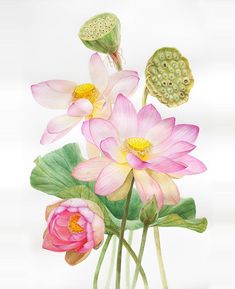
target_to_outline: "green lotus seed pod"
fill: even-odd
[[[188,101],[190,89],[193,87],[194,81],[189,64],[188,60],[184,57],[181,54],[177,49],[165,47],[157,50],[149,60],[147,64],[145,72],[146,80],[146,88],[149,94],[158,98],[159,101],[165,104],[169,107],[175,107],[180,105]]]
[[[120,44],[120,22],[116,15],[109,13],[103,13],[93,17],[84,23],[79,32],[79,36],[82,42],[90,49],[100,52],[108,54],[112,54],[117,52]]]

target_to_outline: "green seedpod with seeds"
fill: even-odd
[[[145,94],[149,94],[158,98],[158,100],[169,107],[175,107],[180,105],[188,101],[190,91],[193,86],[194,81],[188,60],[175,48],[165,47],[157,50],[149,60],[147,64],[145,72],[146,80],[146,85]]]
[[[116,15],[109,13],[103,13],[93,17],[84,23],[84,24],[81,28],[79,33],[79,37],[81,40],[89,49],[110,55],[117,52],[120,44],[120,22]]]

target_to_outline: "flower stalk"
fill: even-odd
[[[132,190],[134,182],[134,177],[127,196],[126,201],[124,212],[121,224],[121,228],[120,231],[118,248],[117,257],[116,277],[116,289],[120,289],[121,275],[122,255],[123,243],[124,235],[129,208],[132,192]]]
[[[126,259],[125,266],[126,264],[125,273],[126,289],[130,289],[131,284],[130,281],[130,255],[128,251],[127,251],[126,255]],[[133,231],[130,230],[129,232],[128,241],[129,245],[131,245],[133,240]]]
[[[147,102],[147,97],[149,93],[149,92],[146,86],[145,86],[142,98],[142,106],[145,106]]]
[[[114,63],[115,67],[118,71],[121,71],[122,69],[122,63],[121,58],[119,52],[115,52],[111,54],[110,55],[110,56]]]
[[[143,280],[144,287],[145,289],[149,289],[148,281],[144,270],[141,264],[140,265],[138,259],[134,251],[127,241],[123,237],[123,244],[126,249],[129,253],[136,265],[139,264],[139,270],[142,278]],[[110,232],[118,237],[119,237],[119,233],[112,228],[111,227],[107,227],[107,230],[108,228]]]
[[[104,245],[103,246],[101,253],[99,257],[99,258],[96,269],[93,281],[93,289],[98,289],[98,281],[99,275],[104,258],[110,242],[112,238],[112,235],[108,235]]]
[[[157,256],[158,261],[159,265],[160,274],[162,283],[164,289],[168,289],[167,281],[166,276],[163,260],[162,256],[160,240],[159,230],[157,226],[155,226],[154,229],[154,236],[156,248]]]
[[[135,270],[134,277],[133,279],[131,288],[134,289],[136,286],[138,278],[139,272],[139,264],[141,264],[143,256],[145,246],[146,242],[146,240],[148,229],[148,225],[144,225],[144,227],[142,233],[141,243],[138,257],[138,263]]]
[[[107,280],[106,282],[105,289],[109,289],[110,287],[112,277],[114,268],[115,257],[116,253],[116,247],[117,243],[116,240],[117,242],[116,236],[114,236],[112,242],[112,247],[110,263],[108,274]]]

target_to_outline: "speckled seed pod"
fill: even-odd
[[[146,86],[149,93],[150,94],[157,97],[159,101],[165,104],[169,107],[175,107],[187,102],[189,97],[189,93],[192,87],[194,82],[188,60],[184,57],[181,54],[178,50],[174,48],[170,48],[166,47],[157,50],[149,60],[147,64],[145,72],[146,80]]]
[[[93,17],[84,23],[79,32],[79,36],[82,42],[90,49],[107,54],[111,54],[116,53],[119,47],[120,43],[120,22],[116,15],[109,13],[103,13]]]

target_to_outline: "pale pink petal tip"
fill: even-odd
[[[108,75],[107,70],[101,58],[98,53],[94,53],[91,57],[90,62],[90,74],[92,82],[96,86],[100,93],[101,95],[103,92],[108,84]]]
[[[80,122],[81,118],[79,117],[74,117],[67,115],[62,115],[56,117],[49,122],[47,128],[48,132],[52,134],[56,134],[61,133],[66,130],[73,127],[78,123]]]
[[[67,108],[68,105],[72,97],[72,93],[75,87],[76,87],[76,83],[70,81],[62,80],[51,80],[43,82],[31,86],[31,90],[34,98],[39,104],[45,107],[55,109],[62,109]]]
[[[135,75],[132,75],[121,79],[118,81],[107,95],[107,99],[112,102],[115,102],[116,98],[117,98],[118,94],[123,94],[128,97],[132,95],[136,89],[138,85],[139,81],[139,77]]]

